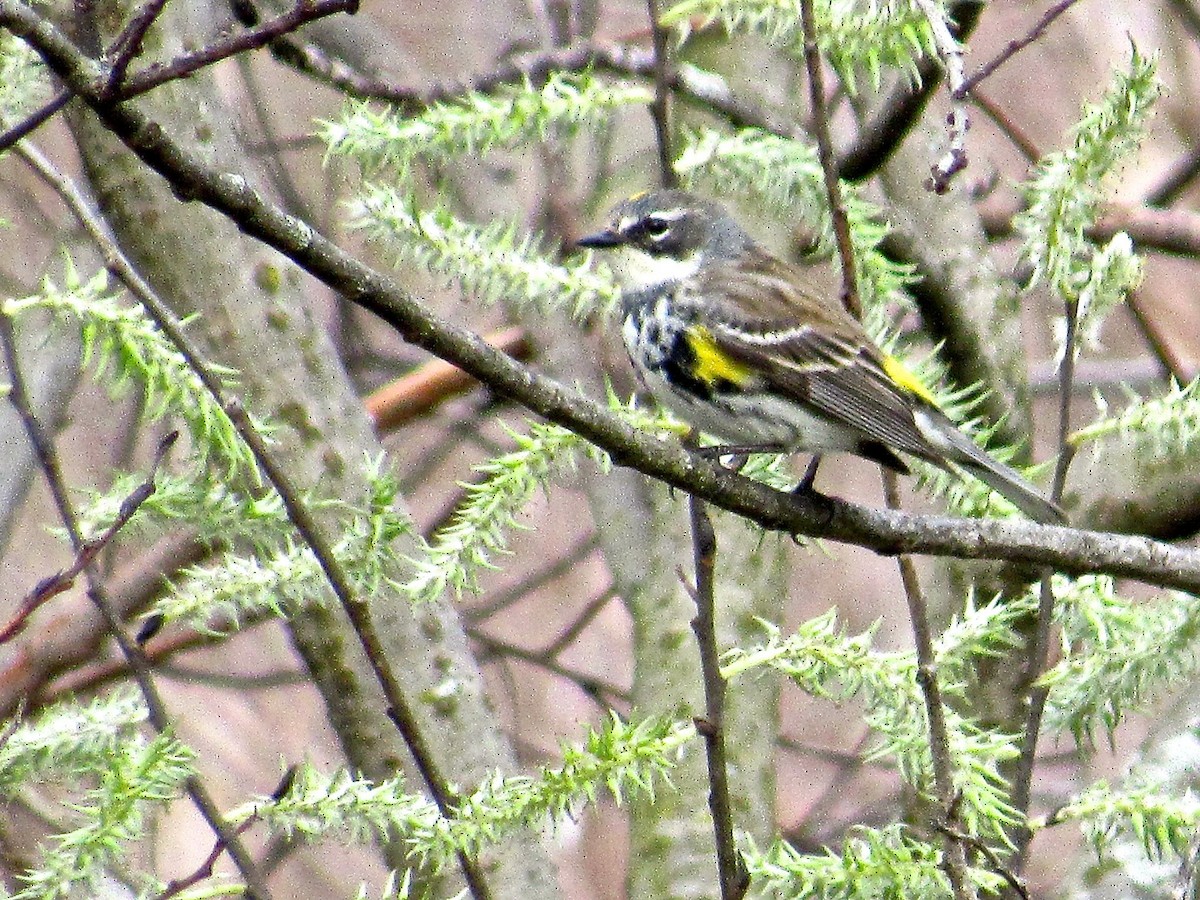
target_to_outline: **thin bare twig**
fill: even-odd
[[[1168,206],[1178,200],[1192,185],[1200,174],[1200,148],[1193,143],[1192,148],[1181,158],[1167,167],[1165,173],[1158,184],[1147,192],[1143,202],[1149,207]]]
[[[659,23],[658,0],[646,0],[647,10],[650,20],[652,38],[655,94],[649,108],[654,125],[659,164],[660,181],[663,188],[675,188],[680,180],[674,168],[671,132],[671,73],[673,68],[670,51],[670,31]]]
[[[180,879],[172,879],[163,891],[156,896],[155,900],[168,900],[189,888],[212,876],[217,862],[227,849],[224,838],[219,837],[205,860],[189,875]],[[286,795],[295,779],[296,771],[295,767],[290,767],[272,793],[272,798],[279,799]],[[238,836],[243,834],[259,821],[260,816],[256,813],[248,817],[233,833]]]
[[[526,575],[511,586],[498,590],[484,598],[481,602],[463,607],[459,613],[469,622],[479,622],[503,610],[545,585],[571,571],[598,548],[597,534],[592,530],[558,558],[549,562],[545,566]]]
[[[1157,365],[1159,378],[1170,378],[1181,384],[1189,382],[1196,374],[1196,365],[1188,356],[1187,350],[1177,343],[1175,330],[1170,318],[1156,315],[1148,308],[1141,292],[1135,288],[1127,294],[1125,305]]]
[[[1012,793],[1013,805],[1018,812],[1028,813],[1041,723],[1050,687],[1037,682],[1049,660],[1055,598],[1053,590],[1053,570],[1045,569],[1042,575],[1039,590],[1039,601],[1024,681],[1028,694],[1026,720],[1014,776]],[[1058,419],[1058,455],[1051,490],[1051,498],[1056,503],[1061,501],[1069,468],[1076,451],[1070,439],[1071,397],[1074,385],[1079,304],[1077,299],[1069,297],[1064,299],[1066,327],[1063,343],[1064,350],[1059,373],[1060,377]],[[1024,866],[1033,834],[1029,828],[1020,828],[1014,840],[1018,871]]]
[[[611,587],[606,589],[588,602],[572,622],[541,651],[550,658],[554,658],[576,640],[601,612],[616,596]]]
[[[962,99],[977,85],[992,74],[1015,55],[1040,38],[1052,22],[1079,0],[1059,0],[1044,13],[1027,34],[1021,38],[1010,41],[1000,53],[963,82],[955,93]]]
[[[958,794],[954,781],[954,768],[947,721],[938,679],[936,658],[926,599],[910,555],[900,554],[897,559],[909,612],[917,659],[917,680],[926,708],[935,793],[943,821],[935,823],[958,832],[957,806]],[[964,846],[961,842],[947,836],[943,859],[943,866],[956,900],[970,900],[977,895],[970,882]],[[898,478],[894,471],[885,468],[882,473],[885,496],[889,508],[897,509],[901,506]]]
[[[127,80],[123,76],[132,59],[131,52],[144,35],[136,32],[143,25],[148,28],[157,12],[154,1],[142,9],[148,18],[136,17],[114,46],[117,52],[114,60],[103,68],[104,76],[103,87],[97,88],[97,95],[105,102],[118,102],[131,99],[169,82],[190,76],[200,70],[235,55],[260,48],[314,20],[343,12],[354,13],[360,0],[302,0],[292,9],[254,28],[235,35],[223,37],[198,50],[184,53],[172,60],[148,66]],[[0,134],[0,152],[9,148],[65,106],[74,94],[70,89],[64,89],[43,106]]]
[[[347,615],[388,704],[387,714],[401,734],[423,779],[442,815],[451,818],[458,798],[454,789],[442,774],[400,680],[389,664],[386,652],[372,621],[369,605],[354,587],[349,575],[340,564],[331,544],[314,519],[298,488],[270,452],[239,400],[227,397],[219,385],[214,395],[223,402],[225,411],[252,452],[268,480],[280,496],[291,522],[317,561],[327,582]],[[490,900],[491,890],[478,862],[460,850],[456,856],[474,900]]]
[[[0,133],[0,152],[6,150],[31,133],[67,105],[74,95],[72,91],[65,89],[60,89],[53,97],[36,110]]]
[[[1041,157],[1041,153],[1038,147],[1019,125],[1010,118],[999,105],[995,103],[982,91],[975,89],[971,93],[971,99],[1013,144],[1029,162],[1036,163]]]
[[[339,61],[326,56],[320,49],[306,44],[301,47],[293,45],[289,36],[288,54],[281,61],[354,97],[392,102],[410,113],[437,103],[451,101],[472,93],[491,93],[507,85],[528,82],[537,86],[557,72],[577,72],[594,69],[622,75],[654,78],[658,71],[653,50],[619,44],[579,41],[560,47],[513,55],[493,70],[467,78],[442,81],[421,88],[404,85],[349,70]],[[735,127],[755,127],[782,136],[798,135],[797,125],[748,97],[736,96],[722,77],[687,65],[680,65],[667,71],[669,87],[681,98],[700,105],[725,118]]]
[[[837,802],[847,793],[846,788],[857,773],[869,763],[863,758],[863,752],[871,738],[872,733],[868,727],[859,739],[851,752],[839,751],[836,757],[830,760],[838,767],[834,776],[807,809],[803,819],[796,827],[795,831],[811,833],[811,824],[825,818]],[[813,748],[795,747],[794,742],[786,742],[781,737],[779,745],[797,749],[800,752],[815,752]]]
[[[691,624],[699,646],[705,701],[704,719],[696,721],[697,729],[704,738],[709,782],[709,805],[714,828],[721,900],[741,900],[749,888],[749,877],[735,844],[728,774],[724,717],[726,683],[720,672],[720,654],[716,636],[715,582],[716,535],[703,500],[691,495],[689,505],[696,582],[693,588],[689,588],[698,610]]]
[[[1007,866],[1003,862],[991,847],[977,837],[951,828],[945,825],[937,825],[937,830],[954,840],[972,848],[978,852],[985,858],[992,869],[1003,878],[1013,892],[1022,900],[1030,900],[1029,892],[1023,881]]]
[[[127,80],[111,99],[115,101],[124,101],[140,95],[169,82],[190,76],[200,70],[237,54],[264,47],[280,37],[295,31],[307,23],[341,13],[353,14],[357,11],[359,0],[299,0],[293,8],[246,31],[218,38],[206,46],[194,51],[186,52],[167,62],[149,65]]]
[[[862,318],[862,305],[858,289],[855,257],[849,223],[842,198],[841,188],[833,153],[826,105],[823,71],[817,39],[813,0],[801,0],[801,10],[804,39],[804,57],[808,79],[811,111],[829,204],[831,217],[841,264],[842,288],[842,304],[857,320]]]
[[[78,577],[94,560],[101,551],[133,517],[141,506],[156,490],[155,480],[162,463],[179,436],[177,431],[172,431],[160,441],[145,480],[131,491],[121,503],[111,525],[93,538],[83,541],[71,565],[41,580],[24,598],[10,621],[0,629],[0,644],[4,644],[13,638],[23,629],[32,613],[51,599],[72,587]]]
[[[528,649],[488,634],[477,626],[469,625],[465,630],[470,638],[488,653],[498,657],[509,657],[537,667],[551,674],[567,679],[599,704],[606,707],[611,706],[611,700],[629,703],[631,698],[628,690],[612,682],[571,668],[542,652]]]
[[[116,92],[124,80],[129,66],[142,49],[143,41],[148,31],[165,7],[167,0],[149,0],[130,19],[124,28],[114,40],[105,54],[111,66],[106,89],[110,95]]]

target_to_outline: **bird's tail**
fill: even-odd
[[[1010,467],[996,460],[979,447],[947,418],[937,410],[920,410],[916,416],[919,427],[929,441],[943,453],[945,459],[962,468],[1003,496],[1034,521],[1044,524],[1067,525],[1068,519],[1066,513],[1043,493]]]

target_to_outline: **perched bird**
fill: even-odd
[[[580,246],[610,251],[610,263],[622,287],[623,340],[640,379],[651,393],[695,427],[743,450],[848,451],[907,474],[909,470],[896,451],[922,459],[955,473],[960,468],[977,477],[1039,523],[1064,523],[1064,511],[1013,470],[987,455],[937,408],[930,394],[900,362],[880,350],[832,292],[813,289],[811,274],[774,256],[758,245],[721,205],[680,190],[661,190],[635,195],[616,206],[605,229],[578,240]]]

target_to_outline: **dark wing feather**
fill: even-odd
[[[764,380],[768,387],[781,395],[802,399],[825,414],[859,431],[867,438],[887,445],[892,448],[926,458],[934,456],[924,436],[915,424],[910,400],[896,389],[870,352],[864,350],[855,362],[836,370],[807,372],[791,370],[787,355],[781,360],[763,363],[769,373]],[[784,344],[778,351],[790,355],[789,349]]]
[[[696,295],[725,298],[704,318],[720,349],[753,367],[762,377],[762,387],[808,406],[860,432],[865,439],[928,459],[937,457],[913,420],[912,401],[896,387],[883,369],[882,356],[858,322],[835,301],[818,302],[810,286],[809,274],[755,248],[756,252],[729,264],[705,269]]]

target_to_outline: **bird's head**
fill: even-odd
[[[704,265],[733,258],[751,243],[751,239],[721,205],[680,190],[660,190],[633,195],[613,208],[606,228],[578,240],[578,246],[611,251],[609,261],[624,290],[636,292],[678,282],[692,276]]]

